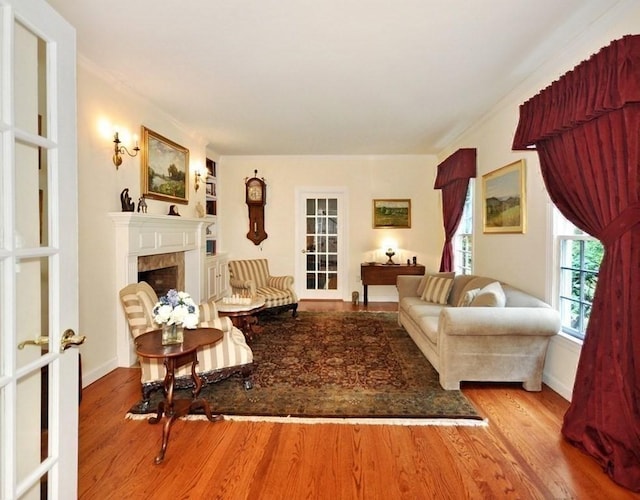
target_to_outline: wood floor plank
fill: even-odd
[[[122,499],[166,498],[240,500],[245,499],[364,499],[551,499],[631,499],[640,497],[614,484],[593,460],[563,440],[560,431],[567,401],[545,386],[540,393],[528,393],[516,384],[463,384],[463,392],[489,422],[488,427],[448,427],[270,423],[262,422],[234,422],[178,421],[173,428],[165,461],[159,465],[152,463],[160,447],[162,426],[124,419],[125,411],[140,398],[139,373],[137,369],[119,368],[85,389],[80,407],[79,452],[79,498],[84,499]],[[303,301],[298,310],[363,310],[348,303]],[[396,304],[370,304],[367,309],[395,311]]]

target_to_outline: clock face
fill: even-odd
[[[250,201],[260,201],[262,198],[262,189],[260,185],[250,185],[248,188],[248,197]]]

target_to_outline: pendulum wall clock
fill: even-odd
[[[248,207],[249,225],[249,231],[246,237],[256,245],[258,245],[268,237],[264,227],[265,218],[264,211],[264,207],[266,203],[266,185],[263,179],[257,178],[257,170],[254,170],[254,177],[245,180],[246,202]]]

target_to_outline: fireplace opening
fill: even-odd
[[[184,290],[184,252],[170,253],[138,257],[138,281],[145,281],[151,286],[158,296],[164,295],[169,289]]]
[[[177,280],[177,273],[178,269],[176,265],[169,267],[144,271],[138,273],[138,281],[146,281],[153,289],[159,297],[165,294],[170,289],[178,289]]]

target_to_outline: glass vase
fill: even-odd
[[[182,325],[172,324],[164,324],[162,328],[162,345],[167,345],[182,344],[184,337],[184,330]]]

